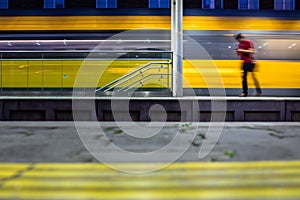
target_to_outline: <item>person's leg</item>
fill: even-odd
[[[262,94],[262,90],[261,89],[257,78],[255,74],[255,72],[250,73],[252,74],[252,78],[253,78],[256,89],[256,95],[258,96]]]
[[[249,69],[249,65],[248,63],[244,63],[243,65],[243,69],[242,84],[243,91],[242,94],[239,96],[247,96],[248,94],[248,89],[247,78],[247,74]]]

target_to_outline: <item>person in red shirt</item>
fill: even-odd
[[[241,57],[240,58],[243,62],[242,67],[243,71],[242,82],[242,86],[243,90],[241,94],[239,95],[242,97],[246,97],[248,94],[248,89],[247,76],[248,72],[252,72],[254,68],[255,64],[253,55],[255,50],[254,51],[254,46],[252,41],[245,38],[244,34],[240,33],[236,35],[235,38],[239,43],[238,47],[236,50],[237,55]],[[252,75],[256,88],[256,96],[260,96],[262,93],[258,82],[253,73]]]

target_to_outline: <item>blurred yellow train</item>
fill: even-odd
[[[186,34],[192,37],[206,49],[212,60],[193,59],[192,63],[185,59],[183,64],[184,88],[219,88],[219,84],[207,83],[205,79],[209,77],[221,77],[224,88],[241,88],[241,77],[240,62],[233,52],[234,39],[230,36],[238,32],[246,32],[255,43],[258,51],[258,66],[257,75],[263,89],[300,89],[300,83],[300,20],[296,18],[288,18],[245,16],[183,16],[183,27]],[[119,16],[0,16],[0,33],[40,34],[56,31],[70,32],[75,31],[88,33],[92,31],[98,33],[105,33],[137,29],[151,32],[162,29],[170,30],[170,16]],[[36,60],[38,59],[16,59],[12,58],[8,59],[2,58],[0,62],[0,85],[2,89],[25,88],[58,88],[69,89],[73,88],[77,73],[84,59],[65,59],[59,58]],[[95,87],[89,80],[93,73],[101,71],[103,75],[96,87],[102,86],[147,63],[150,60],[118,60],[113,62],[108,66],[101,64],[108,62],[100,59],[90,72],[85,74],[87,80],[81,87]],[[212,72],[206,65],[207,62],[213,63],[217,70]],[[5,39],[6,50],[9,42],[8,35]],[[153,83],[152,88],[159,87]],[[4,48],[0,43],[0,51]],[[251,78],[248,85],[252,86]]]
[[[106,30],[110,31],[115,30],[122,30],[143,29],[147,30],[166,29],[170,29],[171,25],[171,16],[0,16],[0,31],[32,31],[36,30],[43,31],[48,31],[52,30],[59,31],[65,30],[72,31],[88,31],[95,30],[93,31]],[[183,29],[187,30],[261,30],[278,31],[282,30],[287,31],[300,31],[300,26],[299,19],[279,19],[275,17],[250,17],[218,16],[183,16]]]

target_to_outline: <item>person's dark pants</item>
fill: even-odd
[[[252,72],[254,69],[254,65],[250,63],[244,63],[243,66],[243,74],[242,81],[243,93],[246,95],[248,95],[248,89],[247,76],[248,72]],[[257,80],[255,76],[253,75],[255,74],[252,74],[253,76],[252,75],[256,89],[256,92],[260,94],[262,93],[261,89]]]

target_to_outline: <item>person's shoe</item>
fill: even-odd
[[[254,95],[257,96],[261,96],[263,94],[258,92]]]
[[[243,97],[247,97],[247,95],[248,94],[242,93],[238,96]]]

